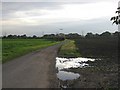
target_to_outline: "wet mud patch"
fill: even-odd
[[[73,70],[71,71],[70,69],[74,68],[75,69],[80,68],[93,67],[86,63],[86,62],[90,61],[91,62],[95,61],[97,59],[85,58],[80,57],[76,58],[64,58],[56,57],[56,64],[57,74],[56,72],[57,76],[57,77],[59,81],[59,85],[57,85],[61,88],[70,88],[74,86],[74,85],[78,80],[78,79],[82,78],[81,77],[80,73],[73,72],[75,71]]]
[[[114,62],[112,62],[112,60],[114,61],[115,59],[115,58],[111,60],[112,59],[108,58],[103,59],[103,58],[100,60],[96,60],[93,62],[87,62],[89,65],[89,67],[83,68],[71,68],[66,71],[68,71],[78,73],[80,74],[80,78],[78,78],[76,82],[73,84],[72,88],[102,88],[106,90],[109,89],[118,89],[119,84],[118,83],[118,64]]]

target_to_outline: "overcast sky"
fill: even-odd
[[[115,15],[115,12],[118,6],[118,0],[79,0],[79,2],[76,0],[70,0],[73,2],[65,2],[62,0],[60,1],[62,2],[56,2],[55,0],[51,0],[51,2],[47,2],[49,0],[47,0],[44,2],[37,2],[39,0],[35,0],[36,2],[16,2],[19,0],[17,0],[13,2],[6,2],[10,0],[4,0],[6,1],[2,2],[2,20],[3,30],[3,34],[20,34],[35,35],[39,36],[43,34],[52,33],[77,33],[81,34],[82,32],[85,34],[88,32],[97,33],[101,33],[105,31],[108,31],[113,32],[118,30],[118,28],[116,25],[112,25],[112,23],[110,20],[111,17]],[[62,28],[63,30],[61,31],[60,29]]]

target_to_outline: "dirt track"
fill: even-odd
[[[3,65],[3,88],[48,88],[55,87],[53,88],[57,87],[57,79],[55,71],[55,57],[57,56],[57,52],[59,48],[62,45],[60,44],[52,46],[51,46],[47,48],[33,52],[21,57],[4,64]]]

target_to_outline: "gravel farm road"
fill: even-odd
[[[57,86],[57,81],[55,65],[56,60],[55,59],[57,55],[57,53],[59,49],[62,44],[63,43],[52,46],[39,50],[33,52],[26,55],[20,57],[16,59],[11,61],[4,64],[3,63],[2,70],[2,88],[56,88]]]

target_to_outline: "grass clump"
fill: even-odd
[[[66,40],[64,44],[63,44],[61,48],[58,56],[63,57],[76,57],[80,56],[80,53],[78,52],[78,48],[76,47],[75,42],[74,40]]]

